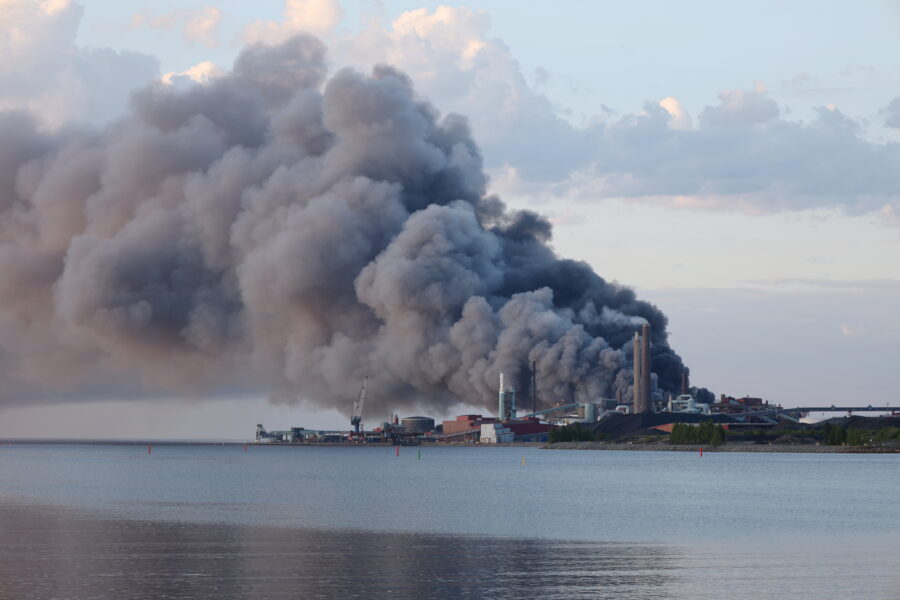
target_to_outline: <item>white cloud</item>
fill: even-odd
[[[893,174],[900,163],[900,143],[876,143],[866,138],[862,124],[833,106],[819,108],[812,121],[796,121],[786,118],[761,85],[751,90],[722,92],[719,104],[707,107],[700,114],[697,127],[689,128],[687,118],[670,99],[646,104],[641,112],[606,121],[583,135],[591,139],[585,165],[576,162],[559,165],[569,171],[560,179],[538,182],[513,159],[501,178],[495,178],[495,190],[503,194],[525,191],[533,196],[576,198],[597,201],[612,198],[622,198],[686,209],[732,211],[754,214],[836,207],[851,214],[877,213],[890,223],[900,211],[900,181]],[[549,145],[556,141],[544,138]]]
[[[776,102],[767,96],[766,86],[760,82],[755,82],[753,90],[729,90],[719,93],[720,104],[708,107],[701,112],[699,118],[702,123],[712,126],[738,126],[760,124],[778,117],[779,109]]]
[[[160,77],[163,84],[177,86],[193,83],[205,84],[212,80],[225,74],[225,71],[221,69],[211,61],[204,61],[181,72],[169,72]]]
[[[819,108],[811,121],[793,120],[770,95],[764,83],[758,81],[749,89],[725,90],[694,119],[675,97],[647,102],[642,110],[616,118],[601,114],[581,128],[562,117],[564,112],[528,83],[508,46],[490,34],[490,17],[485,11],[443,6],[434,10],[420,9],[404,13],[388,24],[374,19],[361,32],[330,36],[332,64],[368,68],[373,62],[388,62],[410,75],[419,91],[443,110],[467,115],[499,191],[511,194],[589,199],[626,198],[695,210],[739,211],[752,214],[838,207],[857,215],[899,206],[900,182],[891,175],[900,160],[900,145],[875,143],[866,138],[862,124],[835,107]]]
[[[155,58],[132,52],[119,52],[106,48],[81,48],[74,45],[75,36],[83,11],[80,6],[68,0],[37,2],[29,0],[0,0],[0,57],[0,109],[28,109],[54,127],[73,120],[89,119],[101,122],[119,113],[130,90],[154,78],[159,70]]]
[[[180,26],[185,40],[190,45],[201,44],[211,48],[218,46],[218,27],[223,15],[222,10],[216,6],[207,5],[197,9],[181,10],[159,14],[137,13],[132,16],[129,27],[134,28],[172,29]]]
[[[688,130],[692,129],[692,120],[690,115],[678,100],[673,97],[667,97],[659,102],[659,105],[669,113],[669,124],[671,128],[681,130]]]
[[[187,19],[184,28],[184,35],[189,42],[203,44],[209,47],[214,47],[218,45],[217,34],[217,28],[222,17],[222,13],[221,9],[211,6],[205,6]]]
[[[319,36],[326,36],[334,30],[343,18],[343,12],[339,2],[335,0],[286,0],[282,21],[256,21],[245,28],[243,36],[245,43],[266,43],[271,44],[283,41],[293,33],[303,31]]]
[[[490,36],[491,21],[487,12],[461,7],[441,6],[434,10],[420,9],[403,13],[390,24],[374,19],[360,32],[331,38],[331,52],[334,64],[348,64],[367,69],[376,61],[391,64],[410,75],[418,91],[444,111],[462,114],[469,119],[489,167],[497,168],[508,162],[528,179],[561,180],[572,170],[587,164],[591,155],[590,129],[578,130],[562,117],[556,106],[529,85],[509,48],[500,40]]]

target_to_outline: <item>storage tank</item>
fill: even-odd
[[[435,429],[435,422],[433,418],[418,416],[410,416],[402,419],[402,425],[405,432],[410,433],[426,433]]]

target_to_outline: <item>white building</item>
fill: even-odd
[[[514,434],[509,428],[505,427],[500,423],[481,424],[480,443],[485,444],[512,443],[514,440]]]

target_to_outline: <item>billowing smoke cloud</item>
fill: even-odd
[[[531,361],[537,361],[540,403],[612,397],[619,388],[629,395],[631,335],[647,320],[653,328],[653,368],[663,389],[677,390],[682,364],[666,343],[666,316],[628,289],[606,282],[584,263],[559,259],[550,247],[551,225],[535,212],[507,210],[498,198],[487,195],[481,157],[464,118],[440,113],[415,94],[410,79],[390,67],[378,66],[368,75],[345,69],[327,79],[325,48],[316,38],[300,34],[275,47],[255,45],[241,52],[230,74],[185,88],[156,85],[135,94],[129,114],[105,130],[44,133],[26,113],[0,113],[0,330],[0,392],[3,402],[164,394],[209,396],[250,391],[347,410],[364,374],[370,376],[370,401],[383,408],[416,405],[443,410],[458,402],[493,406],[500,371],[524,390]]]

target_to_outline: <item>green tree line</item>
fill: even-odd
[[[900,428],[894,427],[886,427],[881,429],[874,433],[868,433],[852,427],[846,428],[830,423],[825,423],[823,428],[824,434],[824,440],[827,445],[841,445],[860,446],[871,440],[880,443],[893,440],[900,440]]]
[[[600,441],[606,438],[605,434],[601,432],[593,433],[590,429],[582,428],[580,424],[576,423],[571,425],[551,429],[548,435],[548,443],[580,441]]]
[[[726,436],[724,428],[710,421],[706,421],[697,425],[686,423],[675,423],[669,439],[672,444],[708,444],[714,446],[719,446],[725,442]]]

